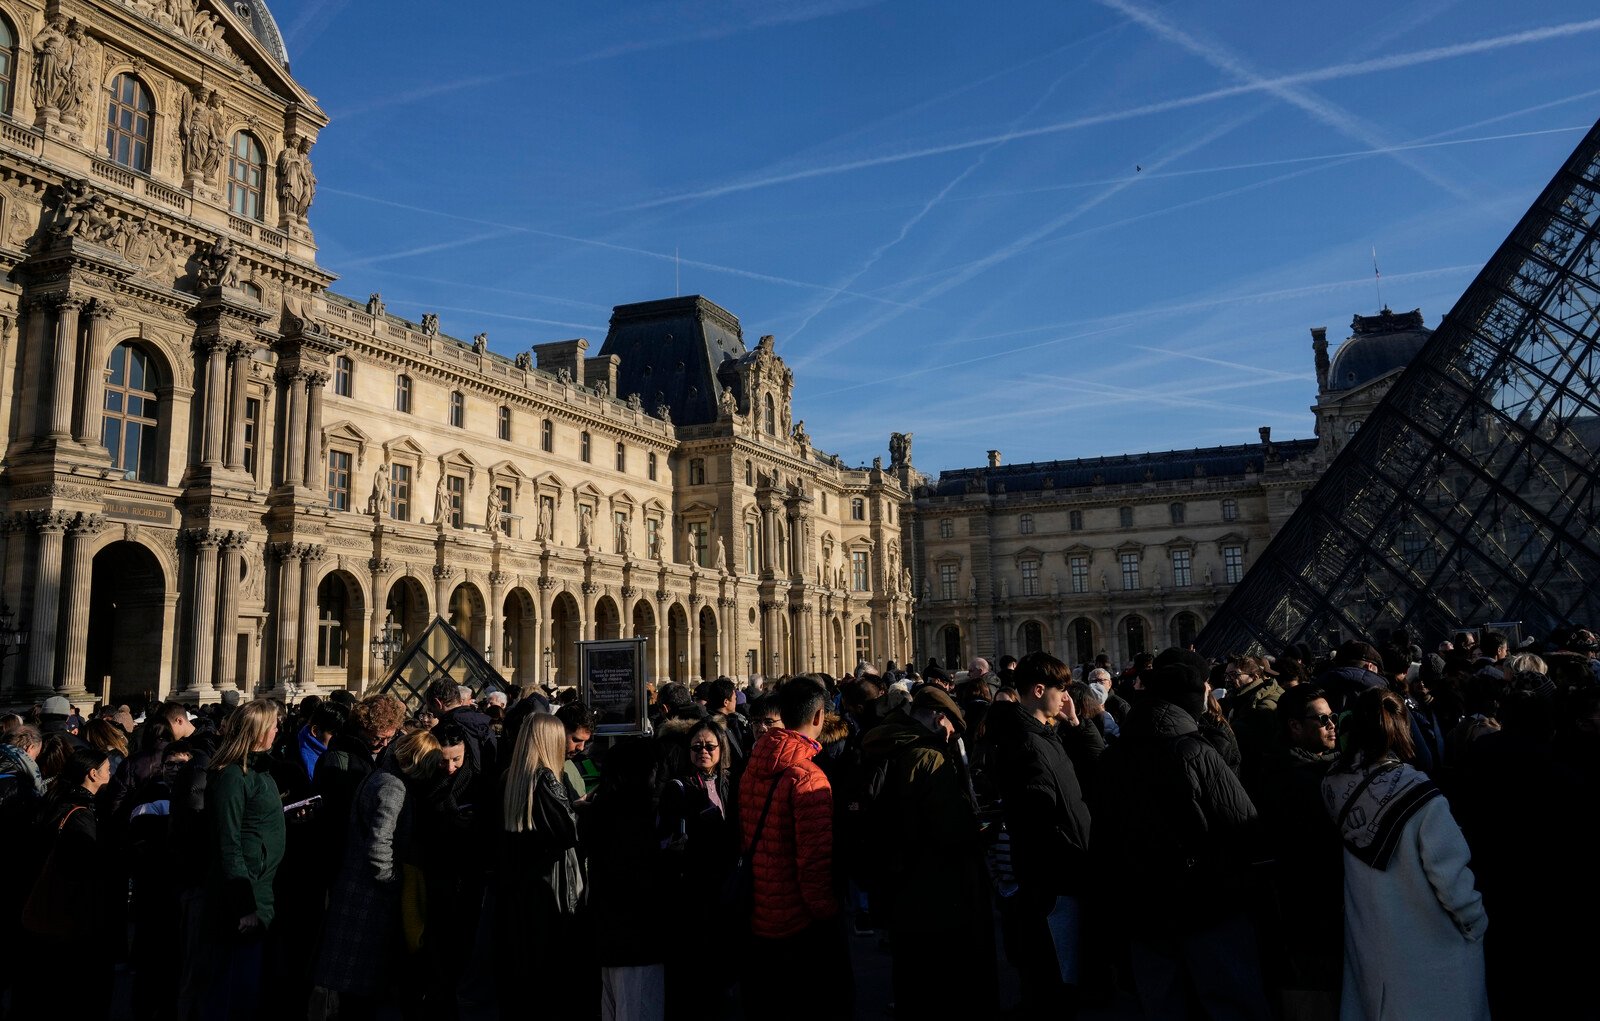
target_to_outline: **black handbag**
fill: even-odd
[[[749,846],[735,864],[722,898],[733,907],[742,924],[748,925],[754,910],[754,860],[756,848],[765,825],[779,783],[783,776],[795,767],[791,767],[774,776],[772,785],[766,798]]]

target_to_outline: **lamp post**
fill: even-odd
[[[385,621],[380,632],[372,637],[369,643],[369,648],[372,658],[382,660],[386,673],[395,656],[400,652],[402,644],[400,629],[393,623],[392,614],[386,614]]]
[[[780,654],[776,649],[772,653],[772,669],[771,676],[776,679],[779,676],[780,662]]]
[[[17,626],[14,613],[5,602],[0,601],[0,660],[19,653],[26,647],[29,635],[26,631]]]
[[[553,652],[553,646],[546,646],[543,651],[543,656],[544,670],[543,675],[544,683],[547,688],[553,688],[551,673],[552,672]]]

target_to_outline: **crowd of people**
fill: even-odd
[[[391,695],[308,697],[289,710],[268,699],[211,706],[101,706],[85,719],[60,695],[0,721],[0,868],[9,877],[0,995],[6,1018],[107,1017],[125,987],[136,1019],[598,1017],[609,1019],[853,1017],[855,965],[865,950],[888,949],[896,1017],[1062,1016],[1132,995],[1151,1018],[1451,1018],[1596,1016],[1583,976],[1593,942],[1546,924],[1556,910],[1584,920],[1600,898],[1575,862],[1593,843],[1600,774],[1600,640],[1574,627],[1534,643],[1463,632],[1425,652],[1402,632],[1346,643],[1318,658],[1303,646],[1212,662],[1187,649],[1072,667],[1041,651],[952,673],[933,660],[921,672],[863,665],[844,679],[814,673],[739,686],[729,678],[653,690],[647,734],[595,739],[596,717],[572,692],[475,692],[442,678],[409,706]]]

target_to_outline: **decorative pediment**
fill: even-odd
[[[625,489],[612,494],[609,498],[610,501],[615,508],[631,511],[636,505],[634,498]]]
[[[491,465],[488,470],[491,479],[502,481],[511,480],[515,490],[519,495],[524,482],[530,481],[530,476],[513,461],[506,459]]]
[[[1193,549],[1195,545],[1195,541],[1185,536],[1180,535],[1168,540],[1162,544],[1166,549],[1171,550]]]
[[[1068,546],[1062,551],[1064,558],[1070,558],[1074,556],[1092,556],[1095,552],[1094,548],[1084,543],[1080,542]]]
[[[383,446],[386,461],[393,461],[397,458],[420,461],[428,458],[428,451],[409,434],[386,441]]]
[[[605,494],[591,482],[586,480],[574,486],[574,494],[578,499],[597,502],[605,498]]]
[[[702,516],[715,514],[717,508],[715,504],[705,501],[696,501],[681,508],[680,513],[685,516],[694,515]]]
[[[324,427],[321,443],[324,455],[331,443],[340,443],[355,447],[357,454],[357,468],[360,468],[365,459],[367,446],[373,442],[372,437],[349,420],[343,420]]]
[[[667,507],[662,501],[655,497],[651,497],[642,504],[643,509],[646,514],[652,516],[664,517],[667,512]]]
[[[1238,546],[1248,551],[1248,538],[1237,532],[1230,532],[1216,538],[1215,542],[1219,555],[1226,546]]]
[[[1124,554],[1131,553],[1136,554],[1142,557],[1144,553],[1144,548],[1143,544],[1130,540],[1116,546],[1115,551],[1119,556]]]

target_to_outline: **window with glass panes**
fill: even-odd
[[[256,398],[246,398],[245,410],[244,436],[242,458],[245,470],[251,476],[256,475],[257,453],[258,446],[257,441],[260,424],[262,402]]]
[[[501,406],[498,411],[497,428],[498,438],[503,441],[511,441],[511,411],[509,407]]]
[[[102,441],[111,456],[111,466],[141,481],[157,482],[157,451],[159,398],[156,389],[158,383],[155,363],[145,351],[125,342],[113,349],[109,362],[109,375],[104,390],[102,420]]]
[[[461,529],[464,523],[465,477],[458,475],[447,475],[446,480],[446,488],[448,503],[449,522],[452,528]]]
[[[464,395],[459,391],[452,391],[449,400],[449,423],[452,427],[464,428],[464,414],[465,410]]]
[[[1032,513],[1025,513],[1019,516],[1019,534],[1032,534],[1034,531],[1034,519]]]
[[[708,561],[709,535],[708,523],[703,522],[691,522],[688,527],[693,562],[702,567],[710,566]]]
[[[1185,505],[1182,503],[1172,503],[1169,507],[1169,514],[1170,522],[1175,525],[1183,524],[1185,520]]]
[[[552,421],[548,419],[543,419],[541,425],[541,450],[548,453],[553,451],[553,425]]]
[[[1237,500],[1232,498],[1221,500],[1221,510],[1223,521],[1233,521],[1237,519],[1238,515],[1238,507]]]
[[[647,478],[651,481],[657,481],[657,455],[652,452],[647,456]]]
[[[1223,547],[1224,575],[1225,584],[1236,584],[1243,578],[1243,547],[1235,545]]]
[[[747,486],[753,486],[753,462],[747,459],[744,463],[744,484]]]
[[[1068,559],[1070,590],[1074,593],[1086,593],[1089,589],[1089,574],[1090,564],[1088,556],[1073,556]]]
[[[856,658],[858,662],[872,662],[872,640],[871,627],[868,622],[863,621],[856,624],[854,629]]]
[[[851,553],[852,576],[852,586],[854,591],[870,591],[869,555],[867,551],[858,550]]]
[[[412,398],[412,382],[409,376],[402,374],[396,377],[396,389],[395,406],[397,411],[408,414],[411,410]]]
[[[345,667],[344,619],[346,614],[346,593],[344,584],[336,577],[330,575],[320,583],[317,594],[318,614],[318,632],[317,665],[321,667]]]
[[[1069,512],[1069,529],[1072,531],[1081,531],[1084,526],[1084,519],[1083,512],[1079,510],[1074,510]]]
[[[850,518],[853,520],[865,520],[865,510],[864,499],[860,498],[852,498],[850,505]]]
[[[756,573],[757,552],[756,547],[756,531],[754,522],[746,522],[743,527],[744,543],[744,553],[745,573],[750,574]]]
[[[1134,522],[1134,508],[1127,506],[1119,508],[1119,521],[1120,527],[1129,528],[1133,526]]]
[[[701,485],[705,483],[705,463],[703,459],[699,458],[692,458],[689,462],[688,483],[691,485]]]
[[[392,463],[390,467],[389,500],[389,510],[391,519],[399,521],[409,521],[409,515],[411,502],[412,468],[408,465]]]
[[[585,462],[590,462],[591,458],[591,437],[589,432],[583,431],[580,437],[580,459]]]
[[[1173,550],[1171,554],[1173,581],[1174,587],[1186,587],[1192,584],[1191,551],[1187,550]]]
[[[232,213],[241,218],[260,222],[264,219],[265,156],[260,144],[248,132],[237,132],[233,137],[230,149],[227,186],[229,207]]]
[[[957,597],[958,574],[958,566],[954,564],[939,564],[940,592],[940,598],[946,600],[953,600]]]
[[[939,536],[946,539],[953,537],[953,521],[950,519],[941,519],[939,523]]]
[[[334,386],[334,393],[339,396],[350,397],[352,393],[353,364],[351,359],[345,356],[339,356],[335,359]]]
[[[352,455],[347,451],[332,449],[328,452],[327,471],[327,487],[329,508],[336,511],[346,511],[350,510]]]
[[[657,559],[660,547],[660,520],[656,518],[647,518],[646,524],[647,528],[647,541],[646,548],[650,559]]]
[[[1039,594],[1039,561],[1035,559],[1027,559],[1020,562],[1022,596],[1035,596]]]
[[[616,445],[615,450],[615,464],[617,472],[624,472],[626,469],[626,447],[624,443],[619,441]]]
[[[1123,590],[1134,590],[1139,588],[1139,555],[1135,553],[1121,553],[1119,559],[1121,568],[1122,586]]]
[[[0,113],[11,114],[15,87],[15,72],[17,64],[17,49],[15,36],[4,19],[0,19]]]
[[[106,150],[112,162],[144,173],[150,170],[150,144],[152,125],[152,105],[148,91],[136,77],[127,73],[120,73],[113,80],[110,87],[106,129]]]
[[[513,515],[513,489],[508,486],[497,486],[497,491],[501,513],[501,520],[497,524],[502,534],[508,533]]]

